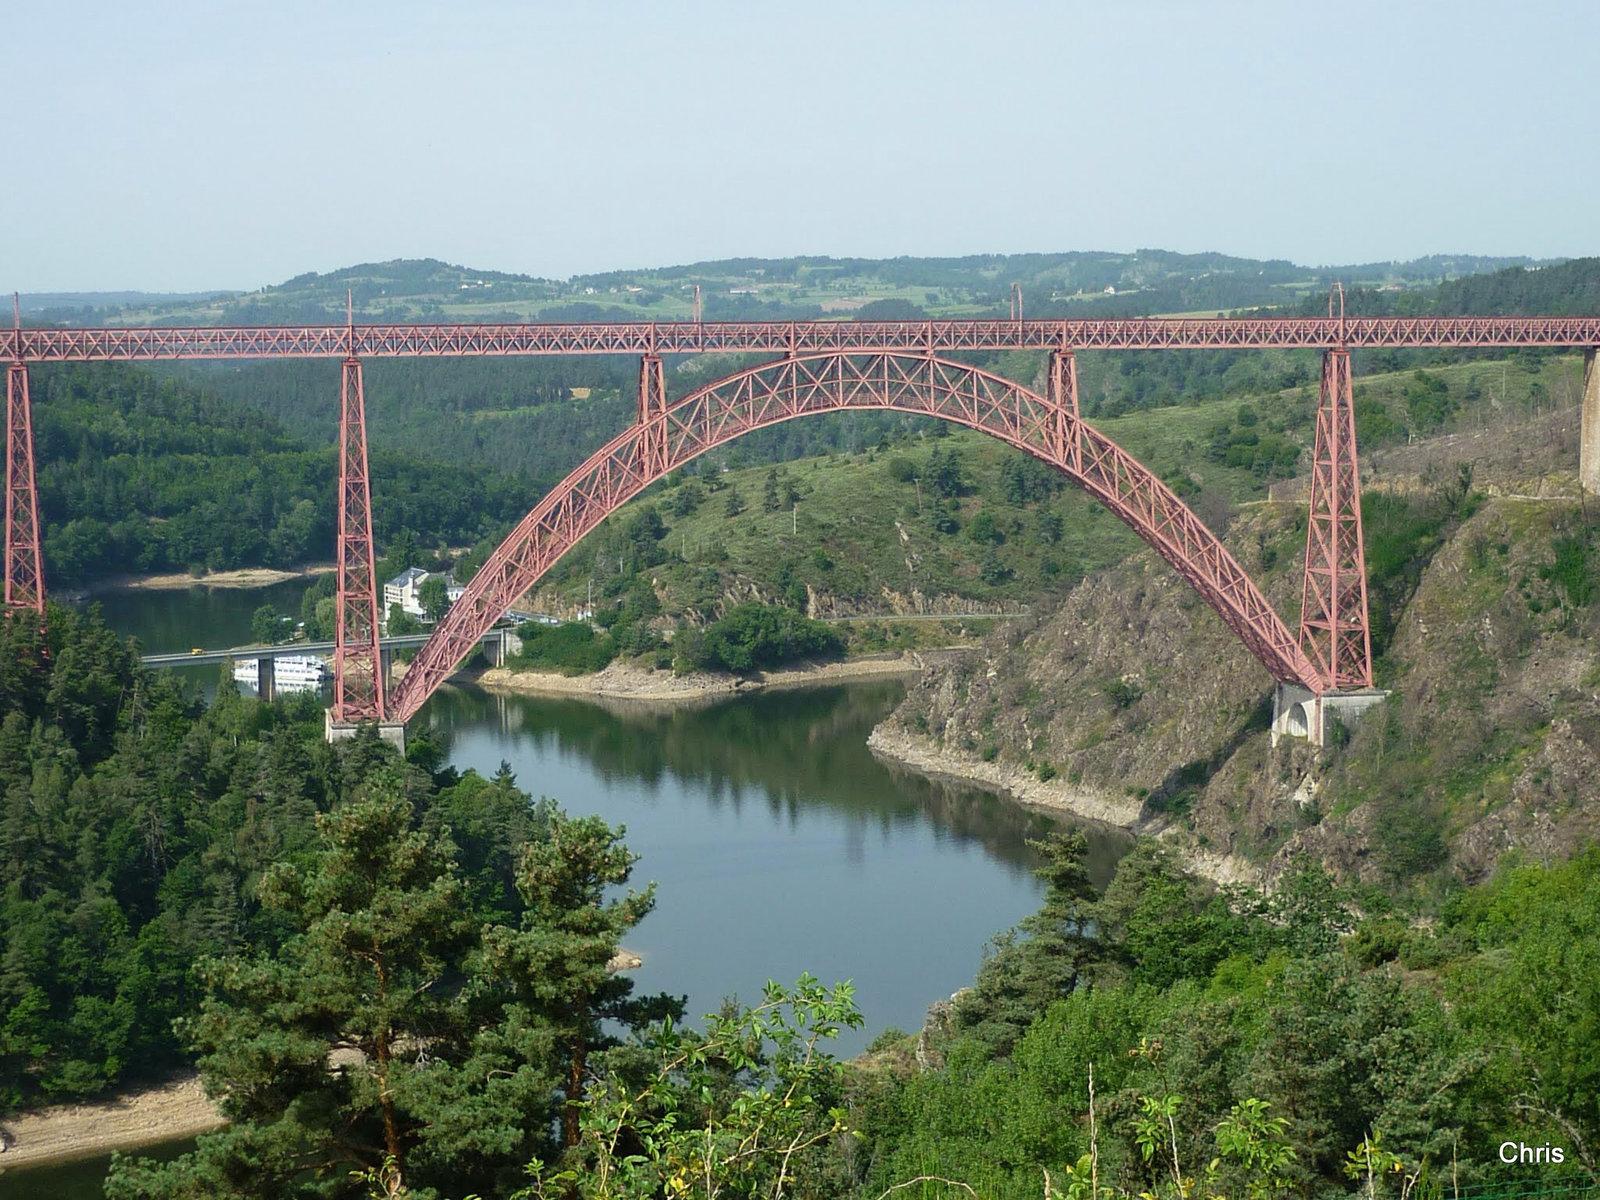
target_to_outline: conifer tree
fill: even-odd
[[[493,926],[485,932],[484,951],[488,972],[505,990],[513,1020],[540,1022],[552,1031],[563,1066],[562,1142],[569,1147],[578,1143],[580,1107],[587,1081],[589,1054],[611,1043],[600,1027],[607,1018],[636,1026],[659,1015],[681,1015],[683,1004],[662,998],[632,999],[632,982],[607,968],[621,940],[654,906],[654,885],[606,902],[605,890],[627,883],[636,859],[621,842],[622,830],[613,829],[598,817],[571,817],[553,807],[547,837],[529,842],[522,851],[516,888],[526,906],[519,927]]]

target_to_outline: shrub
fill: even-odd
[[[993,516],[989,511],[983,510],[978,513],[968,525],[968,535],[974,542],[989,544],[998,544],[1004,541],[1004,536],[997,526]]]
[[[891,1025],[873,1038],[866,1047],[867,1053],[879,1053],[893,1049],[909,1036],[905,1031],[896,1026]]]
[[[737,606],[703,630],[696,653],[691,660],[686,646],[680,646],[678,658],[690,666],[716,668],[741,673],[774,667],[801,658],[835,656],[843,650],[843,643],[837,633],[825,623],[809,619],[789,608],[750,602]]]
[[[598,636],[590,624],[578,622],[552,626],[539,626],[529,633],[527,624],[522,627],[522,650],[508,661],[509,666],[558,671],[566,675],[587,674],[603,669],[616,655],[616,646],[611,636]]]
[[[1592,601],[1596,593],[1595,572],[1590,564],[1592,556],[1587,537],[1570,535],[1557,538],[1554,542],[1554,563],[1539,569],[1540,577],[1558,587],[1570,607],[1585,607]]]
[[[1404,922],[1391,917],[1364,920],[1346,940],[1346,947],[1353,957],[1364,966],[1372,967],[1398,958],[1406,946],[1408,931]]]
[[[1127,709],[1143,698],[1144,690],[1140,683],[1125,676],[1111,681],[1104,686],[1103,692],[1117,709]]]

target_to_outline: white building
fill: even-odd
[[[398,605],[409,615],[421,619],[425,614],[418,595],[422,583],[429,577],[429,573],[417,567],[411,567],[384,584],[383,611],[386,615],[394,605]]]

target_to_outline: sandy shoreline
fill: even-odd
[[[8,1169],[39,1166],[95,1157],[117,1151],[127,1151],[197,1135],[226,1124],[216,1104],[206,1096],[199,1075],[190,1071],[162,1085],[125,1093],[101,1101],[49,1107],[0,1119],[0,1141],[7,1147],[0,1155],[0,1175]],[[633,971],[644,965],[640,954],[620,946],[606,965],[610,972]]]
[[[245,589],[263,587],[290,580],[308,578],[333,572],[337,567],[331,563],[315,563],[291,569],[251,568],[212,572],[200,577],[185,573],[113,577],[95,582],[90,589],[91,594],[115,590],[144,591],[179,590],[195,587],[212,587]]]
[[[0,1156],[0,1170],[68,1161],[189,1137],[220,1127],[225,1123],[215,1103],[206,1096],[197,1074],[187,1074],[160,1086],[127,1093],[105,1101],[57,1106],[0,1119],[0,1133],[8,1147]]]
[[[566,676],[554,672],[520,671],[494,667],[478,674],[473,681],[487,691],[669,705],[704,703],[723,697],[762,691],[918,675],[928,666],[962,651],[955,649],[888,653],[772,671],[748,677],[702,672],[676,676],[670,671],[653,671],[617,662],[592,675]]]

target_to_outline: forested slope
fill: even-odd
[[[650,889],[620,894],[634,859],[599,819],[571,817],[518,789],[507,770],[492,780],[437,768],[437,751],[415,738],[408,762],[370,733],[334,748],[324,741],[319,700],[264,705],[225,685],[209,710],[169,674],[154,672],[94,617],[51,606],[46,642],[31,611],[0,619],[0,1117],[18,1107],[71,1100],[201,1061],[230,1126],[204,1139],[199,1152],[157,1174],[129,1163],[126,1195],[353,1195],[365,1190],[353,1173],[381,1171],[395,1158],[417,1188],[505,1195],[519,1187],[527,1161],[559,1150],[551,1131],[564,1110],[560,1089],[614,1033],[679,1011],[674,1000],[632,998],[630,982],[606,970],[621,935],[651,909]]]
[[[1246,890],[1218,891],[1184,876],[1167,849],[1147,841],[1125,859],[1102,896],[1085,884],[1081,842],[1067,837],[1046,847],[1049,890],[1041,910],[996,942],[973,988],[936,1007],[920,1038],[884,1041],[859,1080],[854,1113],[860,1140],[847,1151],[865,1199],[915,1175],[960,1183],[931,1184],[925,1195],[1003,1200],[1088,1196],[1092,1185],[1115,1197],[1368,1195],[1495,1194],[1593,1186],[1600,1124],[1590,1097],[1600,1077],[1600,968],[1587,927],[1600,916],[1600,850],[1557,867],[1519,866],[1451,900],[1437,921],[1422,929],[1386,914],[1378,900],[1341,891],[1316,866],[1297,863],[1269,898]],[[1524,1143],[1545,1153],[1520,1157]]]
[[[309,448],[260,412],[224,401],[193,385],[117,366],[36,368],[32,374],[38,480],[49,585],[77,584],[107,574],[293,565],[332,557],[335,536],[337,461],[333,446]],[[388,539],[407,528],[427,545],[469,543],[521,515],[531,501],[530,490],[516,479],[467,465],[448,466],[380,448],[371,457],[375,523]]]
[[[1102,896],[1088,882],[1081,834],[1041,844],[1046,901],[1015,933],[998,937],[977,980],[912,1040],[888,1030],[865,1060],[845,1068],[827,1055],[829,1031],[859,1022],[848,987],[776,986],[752,1006],[727,1005],[698,1029],[660,1023],[678,1007],[667,998],[636,998],[604,965],[618,938],[650,908],[649,892],[620,894],[632,860],[610,829],[530,798],[511,781],[440,771],[425,743],[404,763],[373,737],[328,747],[314,705],[264,704],[228,692],[205,711],[91,619],[52,609],[47,659],[29,614],[0,626],[0,1012],[0,1106],[80,1096],[196,1057],[231,1123],[170,1164],[121,1159],[109,1184],[112,1197],[458,1195],[612,1195],[620,1177],[639,1195],[769,1194],[806,1200],[875,1199],[891,1189],[999,1200],[1082,1195],[1087,1177],[1113,1197],[1344,1195],[1373,1159],[1383,1194],[1541,1179],[1571,1187],[1595,1172],[1593,1091],[1600,1078],[1600,962],[1592,952],[1600,867],[1593,850],[1560,867],[1506,867],[1488,884],[1453,893],[1428,924],[1410,924],[1375,891],[1345,891],[1313,863],[1291,863],[1271,897],[1188,879],[1165,847],[1147,842],[1124,860]],[[1505,1140],[1564,1149],[1561,1160],[1503,1163],[1495,1148]]]

